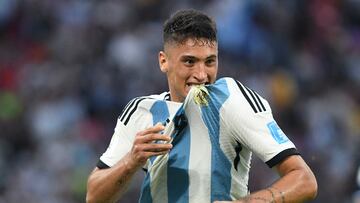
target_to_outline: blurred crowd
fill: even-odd
[[[292,139],[316,175],[319,186],[318,198],[314,202],[324,203],[360,202],[360,177],[357,173],[360,163],[360,1],[354,0],[293,0],[289,1],[237,0],[188,0],[182,1],[166,0],[65,0],[61,1],[45,0],[0,0],[0,203],[10,203],[21,202],[38,203],[84,202],[87,177],[110,141],[117,118],[128,101],[134,97],[167,91],[166,77],[158,70],[157,53],[162,49],[162,22],[174,11],[184,8],[200,9],[211,15],[217,21],[219,36],[219,75],[234,77],[254,89],[270,102],[275,118],[288,137]],[[252,167],[249,187],[252,191],[270,184],[277,176],[255,157]],[[138,202],[142,174],[138,174],[122,202]]]

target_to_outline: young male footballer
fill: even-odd
[[[160,68],[167,76],[169,91],[161,94],[135,98],[126,106],[119,118],[111,141],[108,148],[102,155],[96,167],[88,178],[86,202],[115,202],[122,196],[136,171],[142,169],[146,171],[139,202],[144,203],[165,203],[254,202],[304,202],[315,198],[317,191],[317,182],[312,172],[300,155],[295,146],[283,132],[274,119],[268,102],[254,91],[232,78],[223,78],[216,80],[218,69],[218,47],[216,26],[214,21],[204,13],[194,10],[181,10],[172,15],[164,24],[163,32],[164,48],[158,55]],[[250,163],[252,152],[279,174],[278,180],[268,187],[249,193],[248,186]]]

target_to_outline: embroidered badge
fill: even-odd
[[[275,139],[278,144],[281,144],[286,142],[289,141],[289,140],[285,134],[277,124],[275,121],[273,121],[269,123],[268,122],[267,126],[269,129],[273,138]]]
[[[208,105],[208,101],[207,101],[209,93],[207,89],[204,85],[199,85],[192,87],[195,88],[194,93],[194,100],[197,105],[207,106]]]

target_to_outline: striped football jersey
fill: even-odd
[[[137,132],[152,126],[159,122],[165,123],[166,127],[163,133],[171,135],[173,147],[168,154],[150,158],[144,167],[146,174],[143,182],[141,196],[139,202],[182,202],[186,203],[207,202],[212,202],[216,200],[233,200],[238,199],[248,194],[248,183],[251,157],[253,153],[268,165],[272,167],[291,155],[299,154],[294,145],[279,127],[273,117],[268,102],[254,91],[232,78],[221,78],[211,85],[192,88],[183,103],[169,101],[169,93],[136,98],[127,105],[118,120],[113,137],[107,150],[100,158],[98,168],[112,167],[131,149],[134,138]]]

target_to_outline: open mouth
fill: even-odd
[[[207,82],[205,83],[187,83],[185,87],[185,91],[187,94],[190,90],[192,86],[207,85],[211,83]]]

